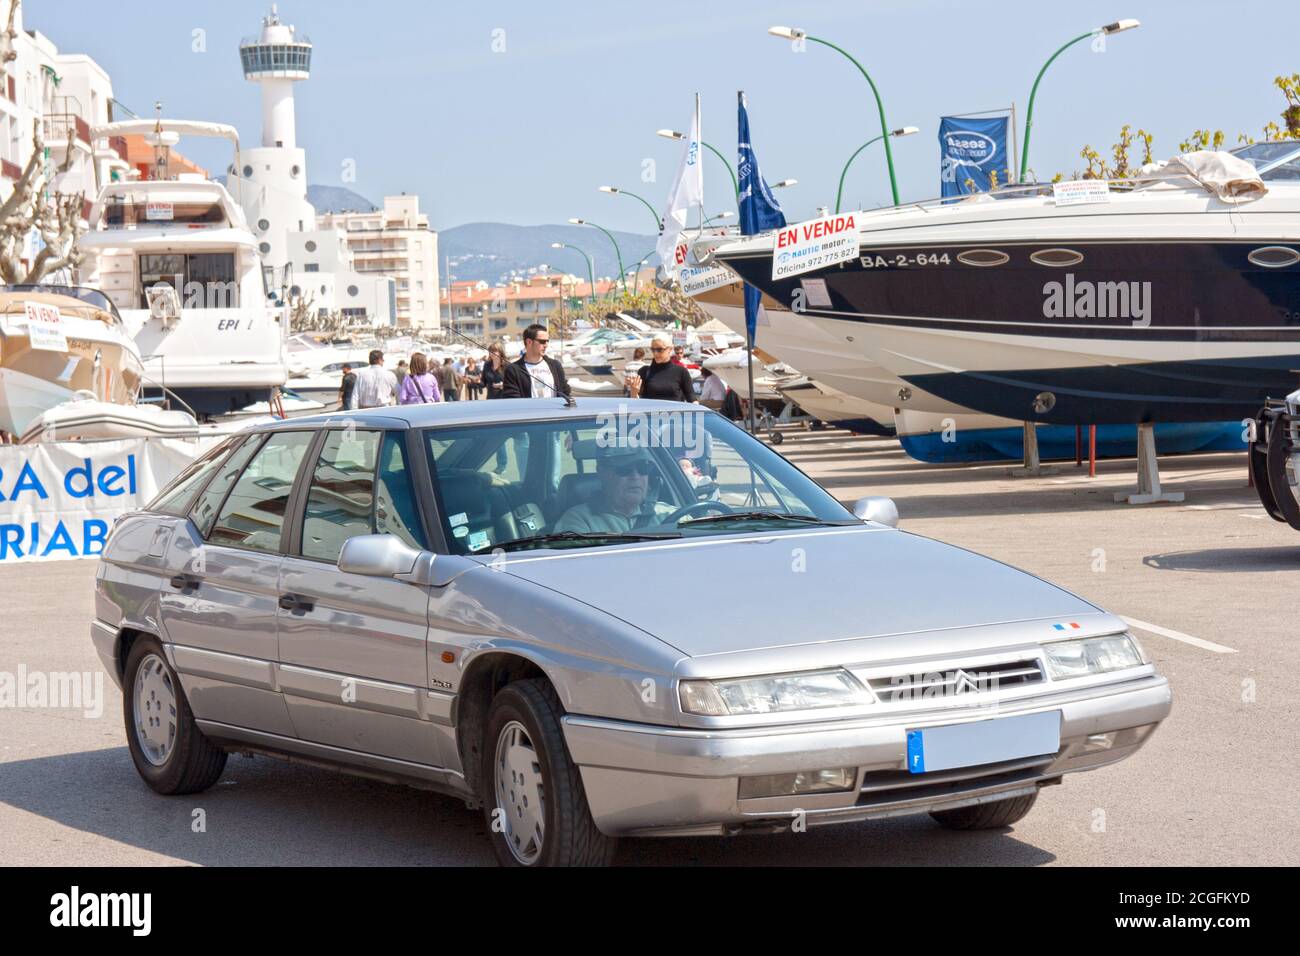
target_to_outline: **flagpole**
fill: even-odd
[[[756,424],[754,394],[753,357],[753,338],[747,328],[747,365],[749,400],[749,429],[752,436],[756,434]]]

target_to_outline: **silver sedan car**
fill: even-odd
[[[779,455],[713,411],[672,403],[550,399],[409,406],[285,421],[239,433],[193,463],[146,508],[117,522],[97,568],[93,643],[123,690],[126,738],[137,772],[159,794],[189,794],[214,785],[230,752],[263,753],[453,794],[483,810],[497,858],[506,865],[607,864],[620,836],[739,834],[921,813],[957,830],[1007,826],[1027,814],[1043,787],[1131,756],[1170,712],[1171,693],[1121,619],[1040,579],[981,556],[900,530],[889,499],[863,498],[851,511]]]

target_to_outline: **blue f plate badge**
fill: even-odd
[[[1029,757],[1057,753],[1060,745],[1060,711],[1032,714],[906,731],[906,752],[908,771],[914,774],[995,763]]]

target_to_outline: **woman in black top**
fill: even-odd
[[[672,361],[672,347],[670,338],[661,334],[654,337],[651,344],[652,362],[640,368],[635,378],[631,379],[632,397],[692,403],[696,401],[693,383],[688,370]]]
[[[494,345],[489,348],[489,353],[480,373],[480,384],[485,391],[487,400],[501,398],[504,385],[504,353],[499,345]]]

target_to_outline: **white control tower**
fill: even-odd
[[[234,174],[244,180],[242,202],[249,224],[259,240],[259,253],[264,263],[274,267],[278,277],[288,261],[285,233],[315,229],[315,210],[307,200],[306,152],[296,145],[293,84],[309,77],[313,44],[292,26],[281,22],[274,4],[270,14],[263,18],[261,32],[240,42],[240,54],[245,79],[261,86],[263,117],[261,147],[243,151]]]

